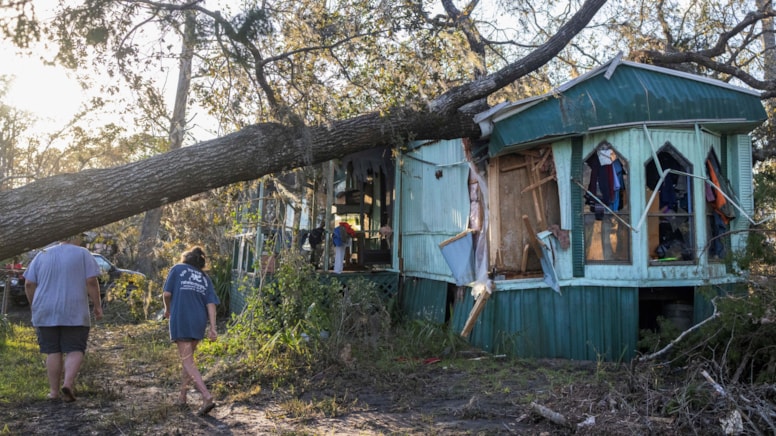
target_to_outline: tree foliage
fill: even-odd
[[[482,100],[547,63],[568,44],[572,37],[584,29],[605,0],[589,0],[555,33],[521,59],[515,60],[496,71],[473,81],[455,81],[427,96],[421,105],[375,105],[380,109],[349,118],[339,118],[324,124],[305,124],[305,119],[279,103],[277,87],[263,86],[280,73],[272,69],[273,76],[261,69],[287,62],[292,55],[308,53],[308,50],[284,52],[268,57],[261,52],[251,52],[254,73],[251,78],[265,94],[258,96],[277,121],[250,125],[235,133],[201,144],[106,170],[84,171],[37,181],[10,192],[1,200],[15,209],[13,216],[5,216],[6,222],[0,224],[0,257],[38,246],[78,230],[96,227],[218,187],[280,171],[321,162],[353,152],[383,145],[397,145],[409,139],[436,139],[477,136],[479,131],[472,121],[472,115],[483,108]],[[66,34],[88,36],[90,28],[99,28],[113,22],[106,19],[109,6],[125,6],[130,13],[152,4],[141,2],[87,2],[79,15],[72,15],[73,9],[66,9],[59,16],[83,19],[79,27],[55,25],[64,30],[58,34],[64,41]],[[34,225],[48,228],[47,235],[32,231],[31,207],[20,202],[27,195],[34,195],[57,212],[37,213]],[[223,35],[239,36],[217,12],[196,9],[225,29]],[[162,5],[164,10],[173,13],[184,8],[200,8],[199,3],[183,5]],[[413,36],[403,28],[381,27],[382,32],[393,32],[409,40]],[[129,15],[116,18],[117,25],[138,32],[141,27],[132,27],[126,22]],[[312,45],[318,51],[328,50],[336,54],[337,44],[327,43],[321,47]],[[367,68],[369,57],[348,59],[355,65]],[[355,27],[353,31],[365,32],[348,36],[367,38],[373,30]],[[114,187],[111,198],[106,198],[104,186]],[[378,93],[368,92],[363,96],[377,101]],[[2,236],[2,231],[11,227],[17,229]],[[459,111],[466,104],[480,101],[479,105],[470,105]],[[72,44],[80,49],[92,46]],[[337,43],[344,44],[350,41],[346,38]],[[386,12],[385,17],[396,15]],[[319,71],[329,72],[328,67]]]

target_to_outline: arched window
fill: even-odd
[[[600,142],[592,153],[585,158],[583,172],[583,188],[587,191],[581,201],[584,201],[583,213],[584,227],[585,259],[586,263],[627,263],[631,262],[630,210],[628,198],[628,164],[609,142],[604,140]]]
[[[657,153],[658,166],[652,157],[645,165],[646,183],[646,199],[650,201],[647,224],[649,257],[652,265],[659,265],[668,262],[692,262],[696,260],[694,219],[692,183],[693,167],[668,141]]]

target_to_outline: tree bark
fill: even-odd
[[[355,152],[382,146],[398,146],[410,139],[419,140],[449,139],[480,136],[480,130],[471,117],[485,107],[463,107],[483,98],[544,65],[561,51],[577,33],[585,27],[606,0],[588,0],[566,25],[529,55],[508,65],[501,70],[465,85],[454,88],[429,103],[426,111],[400,108],[378,113],[370,113],[322,126],[295,128],[273,123],[256,124],[225,136],[121,166],[60,175],[40,180],[10,191],[0,192],[0,201],[5,211],[0,217],[0,260],[33,249],[72,234],[110,223],[218,187],[258,178],[267,174],[323,162]]]

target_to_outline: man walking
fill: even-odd
[[[74,386],[85,352],[91,324],[89,302],[93,305],[95,318],[99,321],[103,316],[98,278],[100,269],[91,253],[81,246],[83,233],[69,238],[56,245],[41,250],[32,261],[25,272],[25,291],[32,310],[32,324],[36,329],[40,352],[46,355],[46,367],[50,390],[48,394],[49,399],[60,399],[60,381],[62,381],[61,390],[61,398],[68,403],[76,400]],[[61,379],[64,368],[64,380]]]

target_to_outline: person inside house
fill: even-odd
[[[346,247],[347,234],[344,230],[341,222],[340,224],[332,233],[332,242],[335,252],[333,270],[335,274],[339,274],[343,272]]]
[[[311,231],[308,236],[308,241],[311,249],[311,253],[310,262],[316,268],[318,268],[318,260],[320,257],[320,253],[318,249],[322,242],[323,242],[326,231],[324,227],[324,223],[321,223],[319,226]]]

